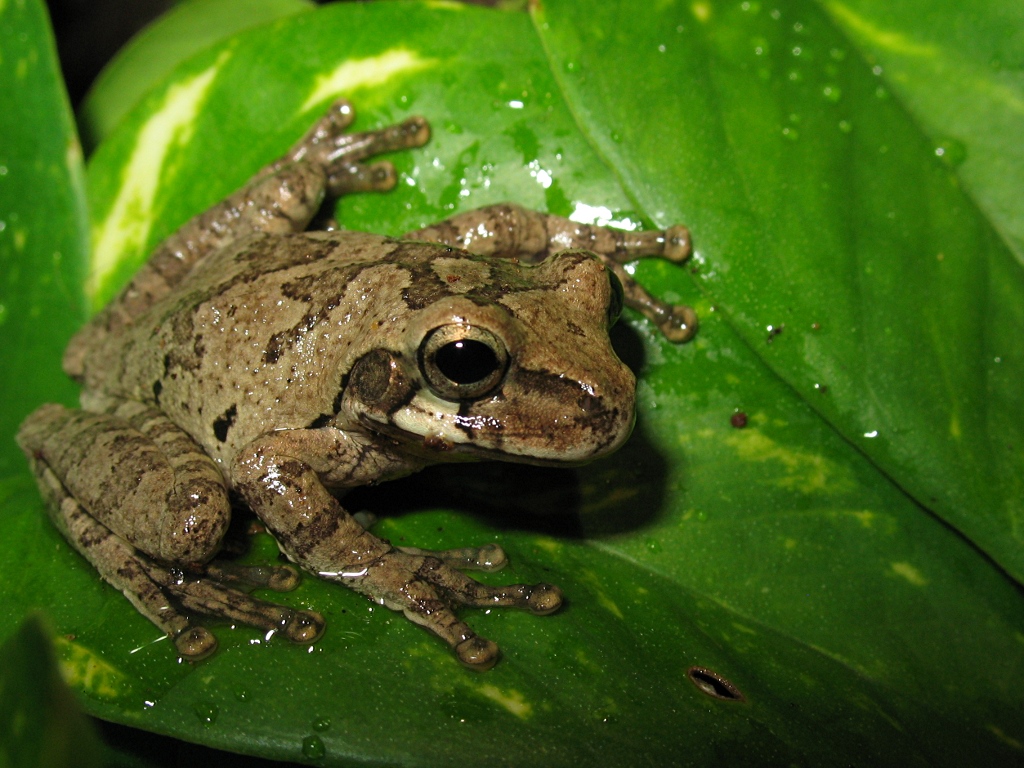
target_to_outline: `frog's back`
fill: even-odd
[[[210,257],[196,267],[176,289],[119,333],[106,333],[99,316],[79,337],[81,371],[69,371],[83,382],[86,391],[154,404],[196,439],[216,459],[227,459],[240,446],[271,429],[303,427],[334,412],[343,374],[381,336],[380,327],[400,317],[410,277],[401,262],[424,257],[420,251],[437,250],[438,246],[403,243],[376,235],[351,232],[313,232],[290,235],[252,235]]]

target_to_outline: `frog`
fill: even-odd
[[[399,478],[438,463],[493,460],[565,467],[607,457],[625,442],[634,426],[636,378],[611,347],[609,332],[624,304],[649,317],[672,342],[691,338],[698,322],[691,307],[662,303],[631,278],[624,265],[643,256],[681,263],[691,254],[690,231],[680,224],[664,230],[627,231],[580,223],[506,203],[468,211],[396,238],[318,225],[326,203],[346,194],[387,191],[396,185],[396,168],[378,155],[423,147],[431,132],[422,116],[366,132],[349,132],[355,113],[350,101],[339,98],[283,156],[262,168],[242,188],[185,223],[159,246],[121,292],[70,340],[62,369],[81,386],[80,408],[45,403],[27,417],[16,434],[57,529],[97,572],[170,639],[180,659],[196,663],[218,648],[210,622],[247,625],[305,646],[318,641],[327,626],[321,613],[273,602],[252,593],[292,591],[304,574],[346,586],[434,633],[470,669],[487,670],[501,651],[457,615],[461,607],[517,608],[538,616],[554,614],[565,600],[559,587],[546,583],[487,586],[465,572],[499,570],[509,559],[496,542],[441,551],[398,545],[371,532],[372,521],[341,506],[346,491]],[[251,509],[290,564],[242,565],[222,552],[234,507]]]

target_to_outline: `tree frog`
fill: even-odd
[[[484,586],[462,571],[499,569],[507,557],[496,544],[437,552],[395,545],[373,534],[339,504],[346,490],[399,477],[436,463],[491,459],[566,466],[606,456],[628,439],[634,420],[634,375],[614,354],[607,333],[624,303],[650,317],[672,341],[689,339],[697,324],[691,308],[661,303],[632,280],[621,265],[644,255],[682,262],[690,253],[689,232],[680,225],[664,231],[627,232],[587,225],[505,204],[464,213],[396,239],[356,231],[308,231],[326,197],[393,188],[395,169],[387,161],[365,162],[377,154],[424,145],[430,128],[422,117],[366,133],[347,133],[354,109],[343,99],[335,104],[286,155],[262,169],[244,188],[186,223],[163,243],[119,295],[71,340],[63,360],[64,371],[82,385],[81,410],[46,404],[26,418],[17,435],[60,532],[103,576],[172,639],[181,658],[194,661],[212,654],[218,641],[200,622],[207,617],[250,625],[303,644],[317,641],[326,623],[315,611],[291,609],[250,595],[254,587],[291,590],[300,578],[292,566],[244,567],[218,557],[235,499],[251,507],[291,561],[313,576],[345,585],[436,633],[470,669],[486,670],[498,659],[498,645],[478,635],[454,612],[457,606],[516,607],[541,616],[559,609],[563,593],[551,584]]]

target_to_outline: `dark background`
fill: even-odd
[[[72,104],[76,110],[101,69],[134,34],[165,11],[177,4],[177,0],[47,0],[63,74]],[[460,0],[469,3],[492,6],[509,5],[509,0]],[[314,0],[320,5],[331,0]]]
[[[46,0],[56,38],[61,66],[72,104],[76,109],[93,81],[103,67],[132,35],[173,5],[175,0]]]

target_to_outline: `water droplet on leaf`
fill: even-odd
[[[194,706],[193,710],[199,721],[207,725],[211,725],[216,722],[219,712],[218,708],[213,704],[205,702],[200,702]]]
[[[963,163],[967,156],[967,150],[964,143],[954,138],[947,138],[940,141],[935,149],[935,154],[946,163],[953,167],[957,167]]]
[[[838,86],[829,84],[829,85],[824,86],[823,91],[825,98],[832,102],[837,102],[841,99],[842,91]]]
[[[321,739],[315,735],[310,735],[303,739],[301,751],[304,756],[309,759],[318,759],[324,757],[326,753],[325,747]]]

